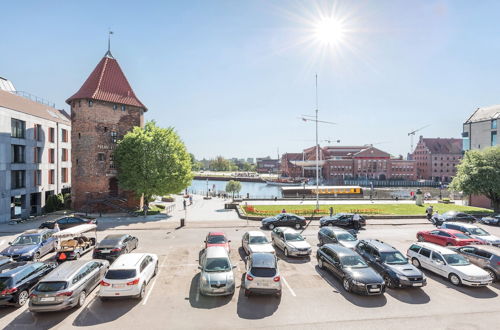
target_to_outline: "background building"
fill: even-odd
[[[456,167],[462,158],[462,140],[454,138],[424,138],[421,135],[411,158],[416,162],[417,174],[418,179],[432,180],[438,182],[451,182],[452,178],[456,173]]]
[[[278,173],[280,169],[280,160],[278,159],[270,159],[272,158],[268,156],[266,157],[260,158],[256,158],[256,171],[259,173]]]
[[[67,114],[62,110],[58,110],[46,104],[34,101],[28,98],[29,94],[23,93],[26,97],[19,96],[11,82],[4,78],[0,78],[0,222],[6,222],[13,218],[26,218],[30,215],[36,215],[40,214],[48,196],[60,193],[69,193],[71,185],[71,144],[69,140],[71,135],[71,123]],[[42,102],[40,98],[36,99]]]

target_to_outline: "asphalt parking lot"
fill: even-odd
[[[138,252],[149,252],[159,254],[160,270],[156,278],[149,284],[146,296],[142,301],[132,299],[104,301],[95,298],[96,289],[88,298],[84,307],[63,312],[34,315],[25,307],[18,309],[11,307],[0,308],[0,326],[7,329],[66,329],[70,327],[86,327],[112,329],[129,329],[144,328],[152,329],[205,328],[211,329],[232,328],[319,328],[367,328],[376,329],[399,328],[415,329],[419,328],[490,329],[498,327],[500,320],[500,283],[481,288],[454,287],[448,280],[427,272],[428,286],[421,288],[387,290],[383,296],[360,296],[345,292],[339,280],[318,268],[315,258],[318,228],[315,223],[302,232],[313,247],[313,258],[286,258],[278,252],[280,270],[283,280],[283,291],[281,299],[271,296],[257,296],[245,297],[240,286],[244,272],[244,253],[241,247],[241,238],[244,232],[258,228],[260,223],[250,222],[248,227],[241,221],[197,222],[183,228],[162,228],[156,223],[142,224],[140,228],[129,226],[111,227],[98,233],[98,240],[111,233],[129,233],[139,238]],[[225,232],[231,240],[231,258],[236,267],[237,288],[234,295],[229,297],[201,297],[198,292],[198,260],[205,236],[211,228]],[[359,233],[359,238],[378,238],[394,246],[404,253],[413,241],[418,230],[432,228],[431,224],[399,225],[369,225]],[[0,236],[0,248],[4,248],[15,235]],[[500,228],[484,226],[491,233],[500,236]],[[91,253],[83,257],[91,259]]]

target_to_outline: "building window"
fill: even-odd
[[[470,141],[469,137],[464,137],[462,142],[463,142],[462,150],[463,149],[465,151],[470,150]]]
[[[116,131],[112,131],[111,133],[111,137],[112,143],[117,143],[117,133]]]
[[[34,140],[39,141],[43,140],[42,139],[42,126],[39,124],[35,124],[34,127]]]
[[[63,142],[68,142],[68,131],[65,129],[61,129],[62,141]]]
[[[78,137],[80,140],[81,137],[81,133],[78,133]]]
[[[11,145],[11,162],[14,163],[24,163],[25,161],[25,146],[21,145]]]
[[[114,104],[113,106],[113,110],[117,110],[118,107],[117,104]]]
[[[54,142],[55,136],[55,129],[52,127],[50,127],[49,130],[49,142]]]
[[[492,131],[491,134],[491,146],[496,146],[497,144],[497,131]]]
[[[50,169],[48,172],[48,183],[50,184],[54,184],[55,182],[55,171],[54,169]]]
[[[41,148],[39,147],[35,147],[33,148],[34,154],[34,163],[41,163]]]
[[[126,111],[126,106],[125,105],[121,105],[121,109],[122,111]]]
[[[78,100],[78,104],[80,108],[81,106],[81,100]]]
[[[48,158],[49,163],[54,163],[55,161],[55,149],[49,149]]]
[[[92,100],[88,100],[88,106],[91,107],[93,106],[93,101]]]
[[[42,184],[42,180],[41,176],[42,171],[40,170],[35,170],[34,173],[34,185],[36,186],[40,186]]]
[[[106,131],[107,133],[108,128],[107,127],[103,127],[105,133]]]
[[[98,161],[105,161],[105,154],[103,153],[98,153]]]
[[[497,119],[493,119],[492,121],[491,119],[491,129],[497,129]]]
[[[25,186],[25,171],[23,170],[13,170],[15,171],[11,171],[11,188],[14,189],[24,188]]]
[[[18,138],[25,138],[25,122],[17,119],[11,119],[11,137]]]
[[[61,161],[63,161],[63,162],[68,160],[68,149],[64,148],[62,148]]]
[[[68,169],[66,168],[61,168],[61,172],[62,180],[63,183],[67,183],[68,181]]]

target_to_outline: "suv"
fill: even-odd
[[[13,305],[17,307],[21,307],[28,301],[30,293],[39,280],[55,268],[57,264],[38,262],[34,263],[22,262],[8,264],[9,270],[3,269],[3,273],[0,273],[0,305]]]
[[[453,285],[484,286],[491,284],[492,280],[489,274],[482,269],[470,263],[466,258],[450,249],[426,242],[419,242],[411,245],[407,252],[407,256],[410,258],[413,265],[418,268],[422,267],[441,276],[448,278]]]
[[[233,266],[229,257],[228,253],[224,247],[218,246],[213,246],[205,249],[200,259],[200,264],[199,268],[201,271],[199,278],[199,286],[200,294],[213,296],[232,295],[235,290],[235,279],[233,270],[237,266]]]
[[[311,247],[309,243],[305,239],[305,238],[294,230],[289,228],[275,228],[271,234],[272,243],[277,247],[283,251],[286,257],[293,256],[309,256],[311,253]]]
[[[484,243],[500,247],[500,238],[496,236],[492,235],[483,229],[477,226],[465,223],[447,222],[442,225],[441,228],[446,229],[451,229],[460,231],[465,234],[473,238],[480,240]]]
[[[367,263],[383,277],[387,287],[389,288],[412,287],[422,287],[426,285],[426,277],[420,270],[408,262],[408,259],[399,251],[393,247],[381,241],[369,239],[371,240],[360,240],[355,249],[355,251],[363,257]]]
[[[318,236],[319,244],[322,245],[330,243],[339,244],[345,247],[353,249],[358,243],[357,236],[356,234],[352,234],[351,232],[338,227],[322,227],[318,232]]]
[[[123,297],[132,296],[139,299],[143,298],[146,290],[146,286],[150,281],[158,272],[158,258],[156,254],[142,253],[132,253],[122,255],[115,260],[108,270],[104,278],[100,283],[100,289],[97,295],[103,300],[109,297]]]
[[[465,256],[470,262],[482,268],[489,273],[493,281],[500,280],[500,251],[498,248],[489,246],[465,246],[463,247],[450,248],[454,251],[460,254]]]
[[[246,273],[244,283],[245,292],[243,293],[248,297],[251,293],[266,294],[275,294],[280,298],[282,289],[280,274],[278,268],[278,263],[275,254],[267,253],[260,253],[256,252],[247,257],[246,268]]]
[[[39,230],[30,230],[25,232],[16,238],[13,242],[9,242],[10,247],[3,250],[0,254],[11,258],[16,261],[29,261],[31,260],[36,261],[45,255],[55,250],[57,243],[56,239],[52,237],[53,231],[45,229]]]
[[[298,216],[294,214],[285,213],[281,213],[273,217],[264,218],[261,222],[262,223],[262,227],[267,228],[272,230],[276,227],[283,226],[287,226],[292,227],[296,229],[300,229],[306,225],[306,221],[304,217]]]

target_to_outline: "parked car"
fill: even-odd
[[[104,259],[108,260],[112,262],[121,255],[129,252],[137,248],[138,244],[138,238],[127,234],[112,234],[106,236],[102,241],[98,243],[94,249],[93,256],[94,259]]]
[[[447,229],[435,229],[437,230],[425,231],[419,231],[417,234],[417,240],[421,242],[428,242],[433,243],[444,246],[461,246],[473,244],[483,244],[483,242],[477,239],[475,239],[457,230]]]
[[[55,223],[57,222],[59,226],[60,230],[62,230],[76,226],[84,224],[96,224],[97,226],[97,220],[93,218],[71,217],[65,217],[60,219],[47,221],[41,224],[39,228],[43,228],[54,229]]]
[[[87,297],[101,281],[105,274],[109,266],[109,262],[105,260],[73,260],[64,263],[59,266],[52,272],[42,279],[35,288],[30,296],[29,309],[32,312],[47,312],[64,310],[83,306]]]
[[[487,271],[494,282],[500,280],[500,249],[490,246],[464,246],[462,247],[455,247],[449,248],[454,251],[464,256],[473,264]]]
[[[232,295],[235,290],[235,278],[233,270],[236,266],[233,266],[230,259],[227,251],[224,247],[218,246],[210,247],[204,250],[200,259],[200,264],[199,268],[201,271],[199,279],[199,286],[200,294],[204,295],[213,296]]]
[[[119,256],[109,268],[100,284],[100,288],[98,295],[102,300],[111,297],[133,297],[141,299],[145,296],[146,288],[150,281],[158,273],[158,258],[156,254],[142,253],[130,253]]]
[[[353,222],[352,218],[354,214],[350,213],[338,213],[331,216],[326,216],[321,218],[320,221],[320,227],[327,226],[336,226],[343,227],[354,228]],[[367,226],[366,225],[366,220],[363,216],[359,215],[360,217],[359,223],[361,227]]]
[[[446,222],[440,227],[443,229],[451,229],[460,231],[465,234],[471,237],[481,241],[485,244],[493,245],[496,246],[500,246],[500,238],[496,236],[492,235],[485,230],[477,226],[465,223]]]
[[[320,245],[329,244],[338,244],[348,248],[352,249],[357,245],[358,241],[356,235],[344,229],[337,227],[322,227],[318,232],[318,239]]]
[[[21,307],[28,301],[30,292],[40,279],[53,270],[57,265],[53,263],[37,262],[32,263],[26,262],[16,262],[8,264],[8,270],[6,267],[0,274],[0,305],[13,305],[16,307]]]
[[[294,229],[299,229],[305,226],[306,222],[305,218],[294,214],[285,213],[281,213],[273,217],[269,217],[262,220],[262,227],[267,228],[272,230],[276,227],[286,226],[296,228]]]
[[[13,262],[12,258],[10,257],[0,255],[0,272],[2,271],[2,267],[5,265],[9,265],[8,264]]]
[[[264,233],[260,231],[248,231],[243,235],[242,240],[242,247],[247,254],[250,254],[258,252],[261,253],[276,253],[272,245],[269,241]]]
[[[29,261],[31,260],[36,261],[47,254],[55,250],[57,244],[56,239],[52,237],[53,231],[45,229],[39,230],[36,229],[27,231],[20,235],[14,241],[9,243],[10,246],[3,250],[0,254],[4,256],[9,257],[16,261]]]
[[[273,245],[282,250],[286,257],[293,256],[309,256],[311,253],[311,245],[306,241],[304,237],[291,228],[274,228],[271,234],[271,237]]]
[[[387,288],[416,287],[422,287],[426,285],[426,277],[419,269],[412,265],[404,255],[395,248],[382,241],[370,239],[368,240],[360,240],[356,247],[355,251],[364,258],[365,261],[384,278],[385,283]]]
[[[206,237],[205,242],[204,240],[205,245],[205,249],[206,248],[213,246],[221,246],[225,248],[228,253],[230,252],[230,244],[229,244],[231,241],[227,239],[226,235],[222,232],[209,232]]]
[[[352,250],[336,244],[325,244],[317,250],[317,257],[318,267],[329,271],[341,280],[344,290],[360,294],[371,295],[381,295],[385,290],[385,283],[382,277],[365,262],[362,257]]]
[[[280,273],[279,272],[277,258],[275,254],[255,252],[246,258],[246,271],[244,285],[245,290],[244,293],[247,297],[251,294],[276,294],[279,298],[282,290]]]
[[[452,284],[458,286],[462,285],[473,286],[488,286],[492,281],[490,275],[484,270],[470,263],[466,258],[450,249],[431,243],[423,242],[419,242],[411,245],[407,252],[407,255],[414,266],[418,268],[422,267],[432,272],[449,279]]]
[[[462,212],[452,211],[448,211],[444,213],[433,217],[431,219],[434,225],[439,226],[446,222],[459,222],[474,223],[478,220],[473,216]]]
[[[480,222],[484,224],[498,226],[500,226],[500,214],[496,214],[496,215],[487,216],[480,219]]]

